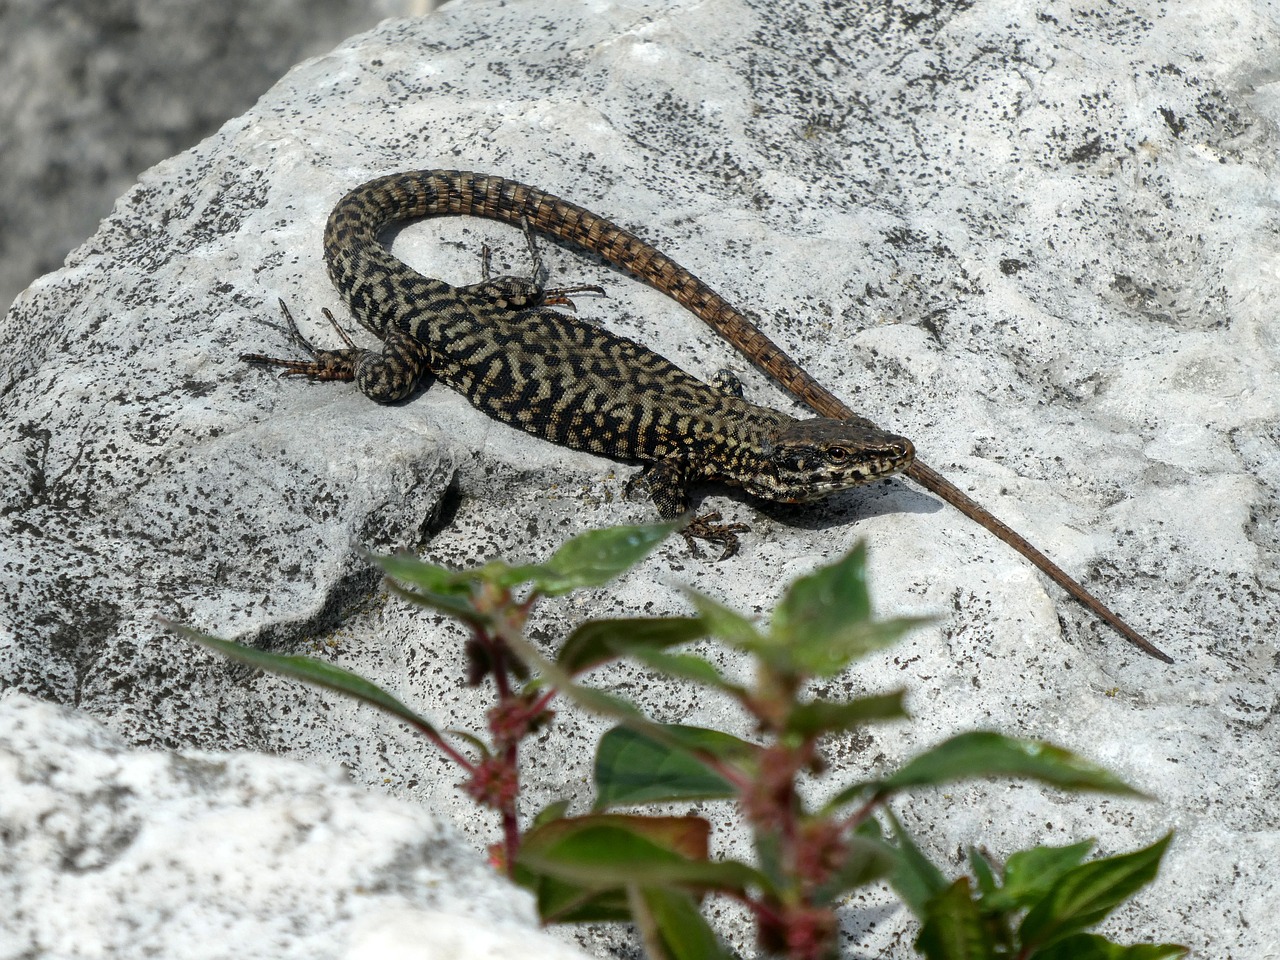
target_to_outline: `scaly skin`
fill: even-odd
[[[325,252],[331,278],[358,321],[383,341],[382,351],[319,351],[294,335],[312,355],[312,361],[281,360],[254,354],[241,359],[316,379],[354,379],[365,394],[384,404],[405,397],[428,370],[492,417],[562,445],[646,464],[643,478],[662,517],[675,518],[689,509],[689,486],[706,480],[733,483],[762,498],[793,503],[819,497],[901,471],[1006,542],[1138,648],[1168,663],[1173,661],[1031,544],[915,456],[912,443],[857,416],[707,285],[635,235],[582,207],[515,181],[477,173],[431,170],[388,175],[351,190],[334,208],[325,230]],[[801,421],[703,384],[643,346],[546,308],[567,303],[570,290],[546,291],[533,279],[502,277],[459,289],[414,271],[383,248],[378,234],[394,222],[452,215],[480,216],[535,230],[578,245],[642,279],[684,305],[822,418]],[[709,514],[690,523],[685,534],[724,544],[726,557],[735,551],[742,524],[717,524]]]
[[[705,384],[640,344],[547,307],[567,302],[566,291],[545,291],[534,278],[502,277],[461,288],[422,275],[391,255],[379,241],[379,233],[392,222],[459,213],[498,219],[583,244],[613,262],[659,283],[677,299],[730,317],[738,314],[692,275],[628,233],[581,208],[512,181],[468,173],[429,171],[383,177],[353,190],[333,209],[324,236],[330,276],[359,322],[384,342],[380,350],[311,351],[312,361],[292,361],[248,354],[244,360],[316,379],[355,380],[361,391],[379,403],[405,398],[428,372],[458,391],[489,416],[552,442],[618,459],[645,462],[643,481],[663,518],[678,518],[690,508],[690,487],[706,480],[734,484],[759,497],[782,502],[811,500],[900,471],[915,455],[910,441],[881,430],[862,418],[798,420]],[[735,550],[741,524],[717,524],[710,514],[686,527],[687,535],[724,544],[726,556]]]

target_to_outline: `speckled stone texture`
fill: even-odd
[[[488,701],[462,686],[464,630],[386,598],[356,548],[409,546],[442,563],[544,558],[569,533],[653,514],[619,495],[630,468],[517,435],[439,388],[392,409],[371,405],[352,387],[279,380],[236,362],[238,353],[287,351],[275,300],[286,299],[309,337],[333,343],[320,308],[337,305],[319,251],[330,206],[357,182],[398,169],[442,166],[501,173],[563,195],[633,228],[748,310],[816,376],[1011,523],[1179,660],[1172,668],[1136,654],[986,534],[901,480],[804,508],[770,509],[714,491],[703,504],[754,526],[737,558],[722,564],[689,559],[676,540],[612,588],[540,607],[534,636],[551,646],[584,616],[680,612],[684,582],[747,612],[767,610],[787,581],[866,538],[878,609],[939,619],[826,689],[830,696],[906,686],[915,721],[848,738],[830,751],[836,780],[891,768],[920,747],[976,726],[1050,739],[1100,761],[1153,795],[1150,802],[1071,798],[1008,783],[963,785],[902,804],[899,812],[938,859],[979,843],[996,853],[1095,835],[1102,854],[1135,848],[1178,828],[1162,877],[1110,923],[1116,937],[1184,941],[1202,955],[1240,960],[1280,953],[1275,897],[1280,840],[1280,750],[1276,727],[1278,454],[1276,304],[1280,299],[1276,175],[1280,30],[1267,3],[1051,7],[1033,3],[588,2],[453,2],[428,19],[392,22],[294,70],[251,110],[196,148],[149,171],[66,267],[30,288],[0,327],[0,683],[90,712],[131,744],[251,748],[345,765],[354,779],[451,815],[481,849],[494,830],[455,790],[456,773],[393,724],[333,697],[240,671],[161,632],[156,613],[278,650],[317,653],[373,677],[444,725],[479,730]],[[543,244],[553,284],[601,283],[609,293],[578,308],[704,378],[726,365],[742,374],[750,399],[795,407],[667,299],[578,253]],[[407,227],[391,236],[394,252],[421,271],[463,284],[478,279],[480,246],[492,243],[499,270],[526,263],[519,231],[470,220]],[[526,810],[562,796],[586,805],[592,745],[603,725],[564,710],[534,759]],[[718,699],[622,666],[596,677],[665,720],[746,728]],[[909,957],[913,922],[874,889],[850,901],[841,917],[850,956]],[[724,911],[724,930],[744,944],[740,919]],[[728,822],[716,834],[723,850],[740,841]]]
[[[396,957],[490,960],[518,955],[546,960],[573,960],[585,956],[538,931],[531,897],[494,876],[449,824],[424,808],[353,787],[337,769],[322,770],[253,753],[168,752],[131,749],[86,715],[11,693],[0,699],[0,822],[4,856],[0,858],[0,957],[142,957],[347,958],[351,960]]]
[[[129,188],[140,171],[213,133],[222,123],[245,109],[299,58],[321,52],[351,32],[367,28],[387,16],[426,12],[431,0],[225,0],[215,4],[194,0],[8,0],[0,6],[0,193],[0,310],[7,310],[16,294],[40,275],[59,266],[68,252],[96,229],[118,195]]]

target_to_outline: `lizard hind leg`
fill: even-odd
[[[515,312],[549,306],[562,306],[577,310],[569,295],[580,293],[592,293],[604,295],[604,289],[596,285],[577,285],[545,290],[540,279],[543,269],[534,234],[527,218],[521,217],[521,223],[531,262],[531,271],[528,277],[509,275],[491,277],[492,249],[486,244],[481,247],[482,283],[459,288],[460,293],[481,298],[491,307],[503,311]]]
[[[542,307],[553,306],[563,306],[576,313],[576,306],[570,298],[570,294],[593,293],[601,296],[605,296],[605,290],[598,285],[586,284],[579,284],[570,286],[548,289],[540,288],[540,299],[537,305]],[[527,218],[522,215],[521,224],[532,263],[531,281],[536,282],[542,271],[542,262],[531,226]]]
[[[429,347],[410,334],[393,329],[387,335],[380,351],[359,351],[354,364],[354,378],[359,389],[369,398],[380,404],[389,404],[405,399],[430,370],[431,360]]]
[[[388,335],[380,352],[359,348],[326,307],[322,312],[345,345],[343,349],[329,350],[318,348],[303,336],[286,304],[279,300],[289,339],[309,356],[309,360],[279,358],[258,354],[242,354],[239,360],[258,366],[278,369],[286,376],[300,376],[317,381],[356,382],[361,391],[376,402],[389,403],[402,399],[409,394],[429,365],[426,346],[407,334],[393,329]]]
[[[301,334],[293,317],[284,301],[280,298],[279,305],[286,324],[284,329],[291,341],[312,359],[305,360],[272,357],[261,354],[249,353],[240,355],[239,360],[253,365],[280,369],[285,376],[300,376],[319,381],[350,381],[356,378],[355,368],[358,356],[365,352],[356,346],[347,333],[341,327],[327,308],[322,311],[345,344],[345,350],[327,350],[316,347]]]
[[[532,261],[531,273],[525,277],[513,275],[492,276],[492,249],[487,243],[481,246],[481,283],[458,287],[458,293],[464,297],[473,297],[485,302],[486,307],[502,311],[517,312],[538,307],[544,304],[545,293],[540,277],[542,270],[541,260],[527,219],[521,218],[526,241]]]

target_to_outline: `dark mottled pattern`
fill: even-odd
[[[331,278],[359,322],[384,341],[381,351],[313,351],[313,363],[250,358],[318,379],[355,379],[362,391],[381,403],[405,397],[428,370],[490,416],[556,443],[612,457],[649,463],[644,479],[663,517],[677,516],[688,508],[688,486],[699,480],[727,481],[761,497],[788,502],[812,499],[901,470],[913,460],[912,444],[863,420],[797,420],[701,382],[641,345],[543,305],[556,300],[533,280],[506,276],[463,288],[423,276],[391,255],[378,239],[382,230],[394,222],[446,215],[479,216],[533,229],[582,246],[656,286],[720,331],[748,343],[757,364],[768,371],[770,356],[782,352],[716,293],[669,258],[610,221],[532,187],[498,177],[450,170],[400,173],[370,181],[347,194],[332,211],[325,232],[325,251]],[[784,374],[784,384],[803,391],[802,381]]]
[[[915,460],[912,444],[861,418],[817,382],[725,300],[683,268],[624,229],[580,207],[523,184],[497,177],[453,171],[420,171],[373,179],[347,194],[331,213],[324,238],[331,277],[359,321],[385,341],[381,351],[318,351],[294,334],[313,359],[299,362],[248,354],[244,359],[316,379],[355,379],[367,395],[384,403],[408,394],[424,372],[431,371],[491,416],[563,445],[647,463],[643,479],[663,517],[674,517],[687,510],[689,485],[703,479],[732,482],[759,496],[784,501],[811,499],[901,470],[1005,541],[1139,648],[1167,662],[1172,661],[1031,544],[927,465]],[[708,387],[642,346],[545,308],[565,300],[528,279],[506,277],[460,289],[420,275],[390,255],[380,243],[379,231],[395,221],[446,215],[478,216],[530,227],[587,249],[657,287],[695,314],[806,405],[836,419],[797,420],[741,400],[739,390]],[[735,551],[740,524],[713,524],[714,514],[694,520],[683,533],[724,544],[726,556]]]

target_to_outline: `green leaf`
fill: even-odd
[[[929,902],[943,893],[949,887],[946,878],[915,844],[913,840],[891,811],[886,809],[885,814],[890,823],[891,833],[897,848],[898,862],[890,878],[890,883],[903,901],[919,919],[925,919]]]
[[[812,736],[839,732],[876,721],[909,717],[902,703],[906,692],[901,690],[889,694],[859,698],[851,701],[839,702],[821,700],[795,705],[786,719],[784,731],[801,736]]]
[[[864,541],[859,541],[843,558],[794,581],[777,606],[773,615],[773,631],[780,642],[796,642],[812,638],[820,642],[838,636],[852,625],[868,622],[871,618],[871,605],[866,579],[866,563],[867,549]]]
[[[859,824],[855,831],[857,835],[871,839],[886,842],[884,831],[879,821],[874,817],[869,817]],[[885,810],[891,820],[893,819],[892,811]]]
[[[756,859],[759,869],[769,879],[769,883],[776,889],[784,889],[791,885],[794,879],[789,872],[789,864],[783,844],[783,839],[779,832],[757,828],[754,832],[753,837]]]
[[[527,833],[517,859],[527,869],[587,888],[605,889],[622,888],[633,884],[643,886],[680,886],[742,893],[750,886],[765,886],[764,878],[754,868],[732,861],[713,862],[706,859],[706,838],[710,826],[699,817],[637,817],[597,813],[591,816],[559,819]],[[702,844],[701,850],[695,849],[698,839]]]
[[[488,744],[479,737],[466,731],[453,728],[447,728],[445,732],[451,736],[459,739],[469,744],[476,750],[478,755],[482,758],[486,758],[490,756],[491,752]]]
[[[683,859],[706,860],[709,848],[710,825],[705,819],[694,816],[651,816],[594,813],[585,816],[556,818],[526,832],[521,851],[540,851],[545,855],[558,849],[570,849],[565,844],[581,846],[587,840],[593,841],[601,831],[630,834],[662,849],[664,856],[673,855]],[[592,857],[599,853],[607,854],[607,844],[592,852]]]
[[[546,924],[616,921],[630,921],[631,913],[625,890],[618,888],[602,890],[593,885],[576,884],[531,868],[517,857],[513,871],[514,881],[534,894],[540,919]],[[564,800],[543,808],[525,834],[526,839],[562,820],[568,805]]]
[[[387,556],[370,555],[369,559],[402,585],[395,591],[412,601],[473,622],[485,622],[471,607],[469,599],[478,584],[487,582],[506,589],[530,582],[545,595],[554,596],[584,587],[601,585],[638,563],[679,524],[664,523],[651,525],[625,526],[589,531],[567,541],[545,563],[516,565],[495,561],[470,570],[457,571],[427,563],[406,554]]]
[[[891,644],[907,631],[930,620],[926,618],[905,618],[881,621],[863,620],[845,624],[838,632],[815,628],[812,632],[804,632],[802,623],[780,629],[776,623],[768,634],[761,633],[751,620],[693,590],[686,590],[701,617],[705,620],[710,632],[733,647],[752,653],[774,669],[789,676],[830,676],[842,672],[855,657]]]
[[[637,706],[625,699],[595,688],[578,684],[567,684],[557,688],[561,694],[580,706],[593,712],[628,723],[632,723],[646,727],[652,723]]]
[[[617,720],[626,726],[659,742],[671,742],[661,725],[650,720],[632,703],[620,697],[575,682],[560,665],[548,659],[522,635],[515,634],[505,637],[509,647],[528,668],[542,673],[542,683],[554,687],[559,694],[587,710]]]
[[[673,522],[648,525],[622,526],[586,532],[567,541],[545,563],[522,568],[522,578],[530,580],[546,596],[557,596],[579,588],[600,586],[639,563],[679,525]]]
[[[634,921],[642,934],[649,956],[654,959],[685,960],[731,960],[732,956],[719,942],[710,927],[700,913],[693,897],[685,891],[667,888],[649,887],[630,887],[628,900]]]
[[[1046,949],[1038,951],[1032,955],[1035,960],[1164,960],[1184,957],[1190,952],[1186,946],[1171,944],[1139,944],[1127,946],[1116,944],[1100,936],[1092,934],[1078,934],[1060,941]]]
[[[929,901],[926,907],[921,931],[914,945],[930,960],[995,960],[995,946],[987,932],[977,905],[971,897],[968,877],[962,877]]]
[[[1066,872],[1040,901],[1031,908],[1019,927],[1018,936],[1024,947],[1042,948],[1100,922],[1121,903],[1156,877],[1163,854],[1172,838],[1171,832],[1150,846],[1134,852],[1085,863]]]
[[[998,893],[999,887],[990,863],[984,855],[974,847],[969,847],[968,856],[971,870],[977,882],[979,895],[982,899],[982,907],[984,911],[992,913],[995,909],[991,903],[991,898]]]
[[[590,620],[576,628],[562,646],[555,661],[571,675],[583,672],[623,655],[664,648],[696,640],[707,634],[707,629],[701,618],[673,617],[669,618],[632,618]]]
[[[597,827],[613,827],[620,830],[629,825],[633,834],[647,835],[655,846],[673,856],[682,855],[705,859],[709,826],[696,818],[629,818],[619,816],[604,817],[548,818],[526,831],[515,865],[515,880],[535,893],[540,917],[546,922],[583,922],[632,919],[625,884],[598,883],[595,877],[581,880],[556,869],[546,869],[544,860],[556,865],[557,857],[573,857],[572,845],[565,851],[558,849],[561,843],[586,829]]]
[[[473,571],[457,571],[428,563],[406,552],[392,555],[367,554],[365,558],[380,567],[384,574],[412,587],[427,593],[466,599],[470,595],[477,578]]]
[[[534,894],[539,916],[543,923],[580,923],[617,921],[626,922],[633,919],[625,890],[621,888],[601,890],[574,884],[517,865],[515,876],[517,883]]]
[[[690,588],[684,589],[710,633],[734,647],[747,650],[756,650],[765,643],[764,638],[752,621],[733,610]]]
[[[914,786],[933,786],[970,778],[1016,777],[1033,779],[1062,789],[1076,791],[1093,791],[1132,796],[1145,796],[1104,769],[1064,749],[1043,742],[1010,737],[993,732],[975,731],[956,736],[914,758],[878,786],[883,793]]]
[[[467,583],[465,591],[451,589],[436,591],[412,582],[398,573],[387,572],[389,588],[394,594],[411,603],[436,610],[472,625],[484,625],[490,622],[490,618],[476,609],[472,601],[471,585]],[[402,558],[374,557],[375,561],[387,571],[389,566],[402,570],[406,570],[406,565],[400,561],[412,558]],[[391,560],[398,561],[392,565],[383,562]]]
[[[828,677],[837,675],[847,669],[851,663],[877,650],[893,645],[909,631],[933,622],[933,617],[904,617],[851,624],[837,634],[830,634],[823,638],[809,634],[803,634],[794,641],[786,636],[769,649],[782,655],[765,658],[778,669],[804,677]],[[779,639],[775,633],[770,639]]]
[[[598,745],[595,764],[596,808],[628,804],[731,797],[737,793],[735,787],[688,752],[699,751],[735,764],[753,760],[760,750],[757,746],[719,731],[679,725],[658,725],[667,736],[665,743],[625,727],[614,727],[603,736]]]
[[[866,545],[860,541],[840,560],[794,582],[773,612],[770,640],[774,648],[787,654],[785,661],[770,659],[775,668],[806,676],[832,676],[845,670],[851,662],[895,642],[908,630],[928,622],[928,618],[873,619],[866,580]]]
[[[715,689],[723,690],[740,700],[745,696],[745,692],[741,686],[726,680],[710,662],[703,658],[692,654],[668,653],[656,650],[635,650],[630,655],[637,661],[671,679],[684,679]]]
[[[562,799],[547,805],[536,814],[531,824],[531,828],[563,818],[567,813],[572,801]]]
[[[360,676],[326,662],[301,655],[280,655],[209,636],[179,625],[166,623],[167,628],[182,636],[195,641],[228,657],[271,673],[300,680],[313,685],[330,689],[370,704],[401,719],[420,730],[434,736],[439,736],[430,722],[407,707],[391,694]]]
[[[1094,840],[1085,840],[1072,845],[1055,847],[1043,846],[1011,854],[1005,867],[1003,887],[999,892],[984,900],[983,907],[988,910],[1002,910],[1025,909],[1042,899],[1056,882],[1067,872],[1082,863],[1094,844]]]
[[[890,876],[898,865],[898,853],[883,842],[859,835],[847,837],[847,860],[835,874],[816,889],[813,895],[815,901],[828,903],[835,902],[847,891],[859,888],[880,879]]]

